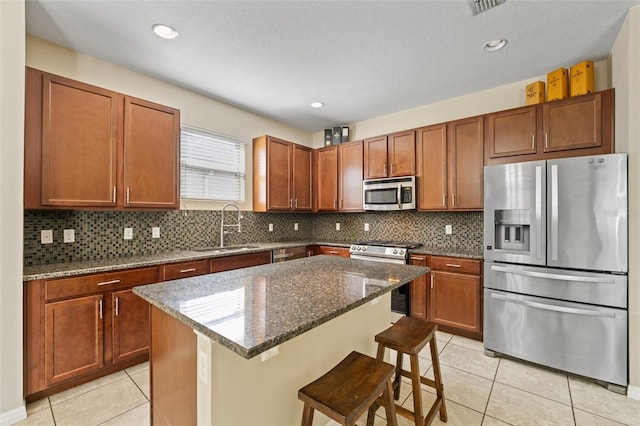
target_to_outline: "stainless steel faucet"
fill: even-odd
[[[241,220],[243,217],[240,210],[239,206],[233,203],[228,203],[223,206],[221,213],[220,238],[220,247],[224,247],[224,235],[231,232],[224,229],[227,227],[236,227],[239,234],[241,231]],[[234,207],[237,211],[237,223],[233,224],[225,224],[224,218],[225,216],[225,210],[229,207]]]

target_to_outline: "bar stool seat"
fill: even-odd
[[[353,426],[360,416],[382,395],[381,402],[385,408],[389,426],[397,426],[395,411],[395,405],[392,399],[391,379],[394,373],[394,366],[357,352],[353,351],[337,365],[321,377],[300,389],[297,396],[304,404],[302,426],[312,426],[314,410],[317,410],[344,426]]]
[[[398,401],[400,392],[401,378],[403,376],[411,379],[414,405],[414,412],[396,404],[396,413],[414,421],[416,426],[430,425],[439,410],[441,421],[446,422],[447,416],[436,341],[437,324],[406,316],[401,318],[393,325],[375,336],[375,339],[378,343],[377,360],[384,360],[385,347],[397,351],[395,375],[393,385],[394,399]],[[434,380],[421,377],[418,356],[419,352],[424,348],[429,343],[434,375]],[[436,399],[425,418],[422,408],[421,383],[436,389]],[[374,414],[380,404],[378,402],[369,409],[367,425],[372,426]],[[407,354],[410,359],[411,372],[403,369],[403,354]]]

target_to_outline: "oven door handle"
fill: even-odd
[[[588,316],[599,317],[615,318],[615,313],[611,312],[607,312],[573,308],[552,305],[536,302],[517,299],[495,293],[491,293],[491,298],[501,300],[507,302],[521,305],[538,309],[571,314]]]

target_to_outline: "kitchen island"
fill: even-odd
[[[282,263],[266,265],[137,287],[133,291],[151,303],[151,360],[152,416],[154,424],[273,425],[300,424],[302,405],[297,399],[297,390],[325,372],[353,350],[375,355],[374,335],[390,325],[390,291],[428,272],[428,268],[323,256],[316,256]]]

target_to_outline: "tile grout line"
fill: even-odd
[[[129,378],[138,389],[143,395],[147,401],[148,402],[150,402],[150,400],[141,388],[133,378],[129,372],[125,369],[125,372]],[[149,373],[150,375],[150,370]]]

